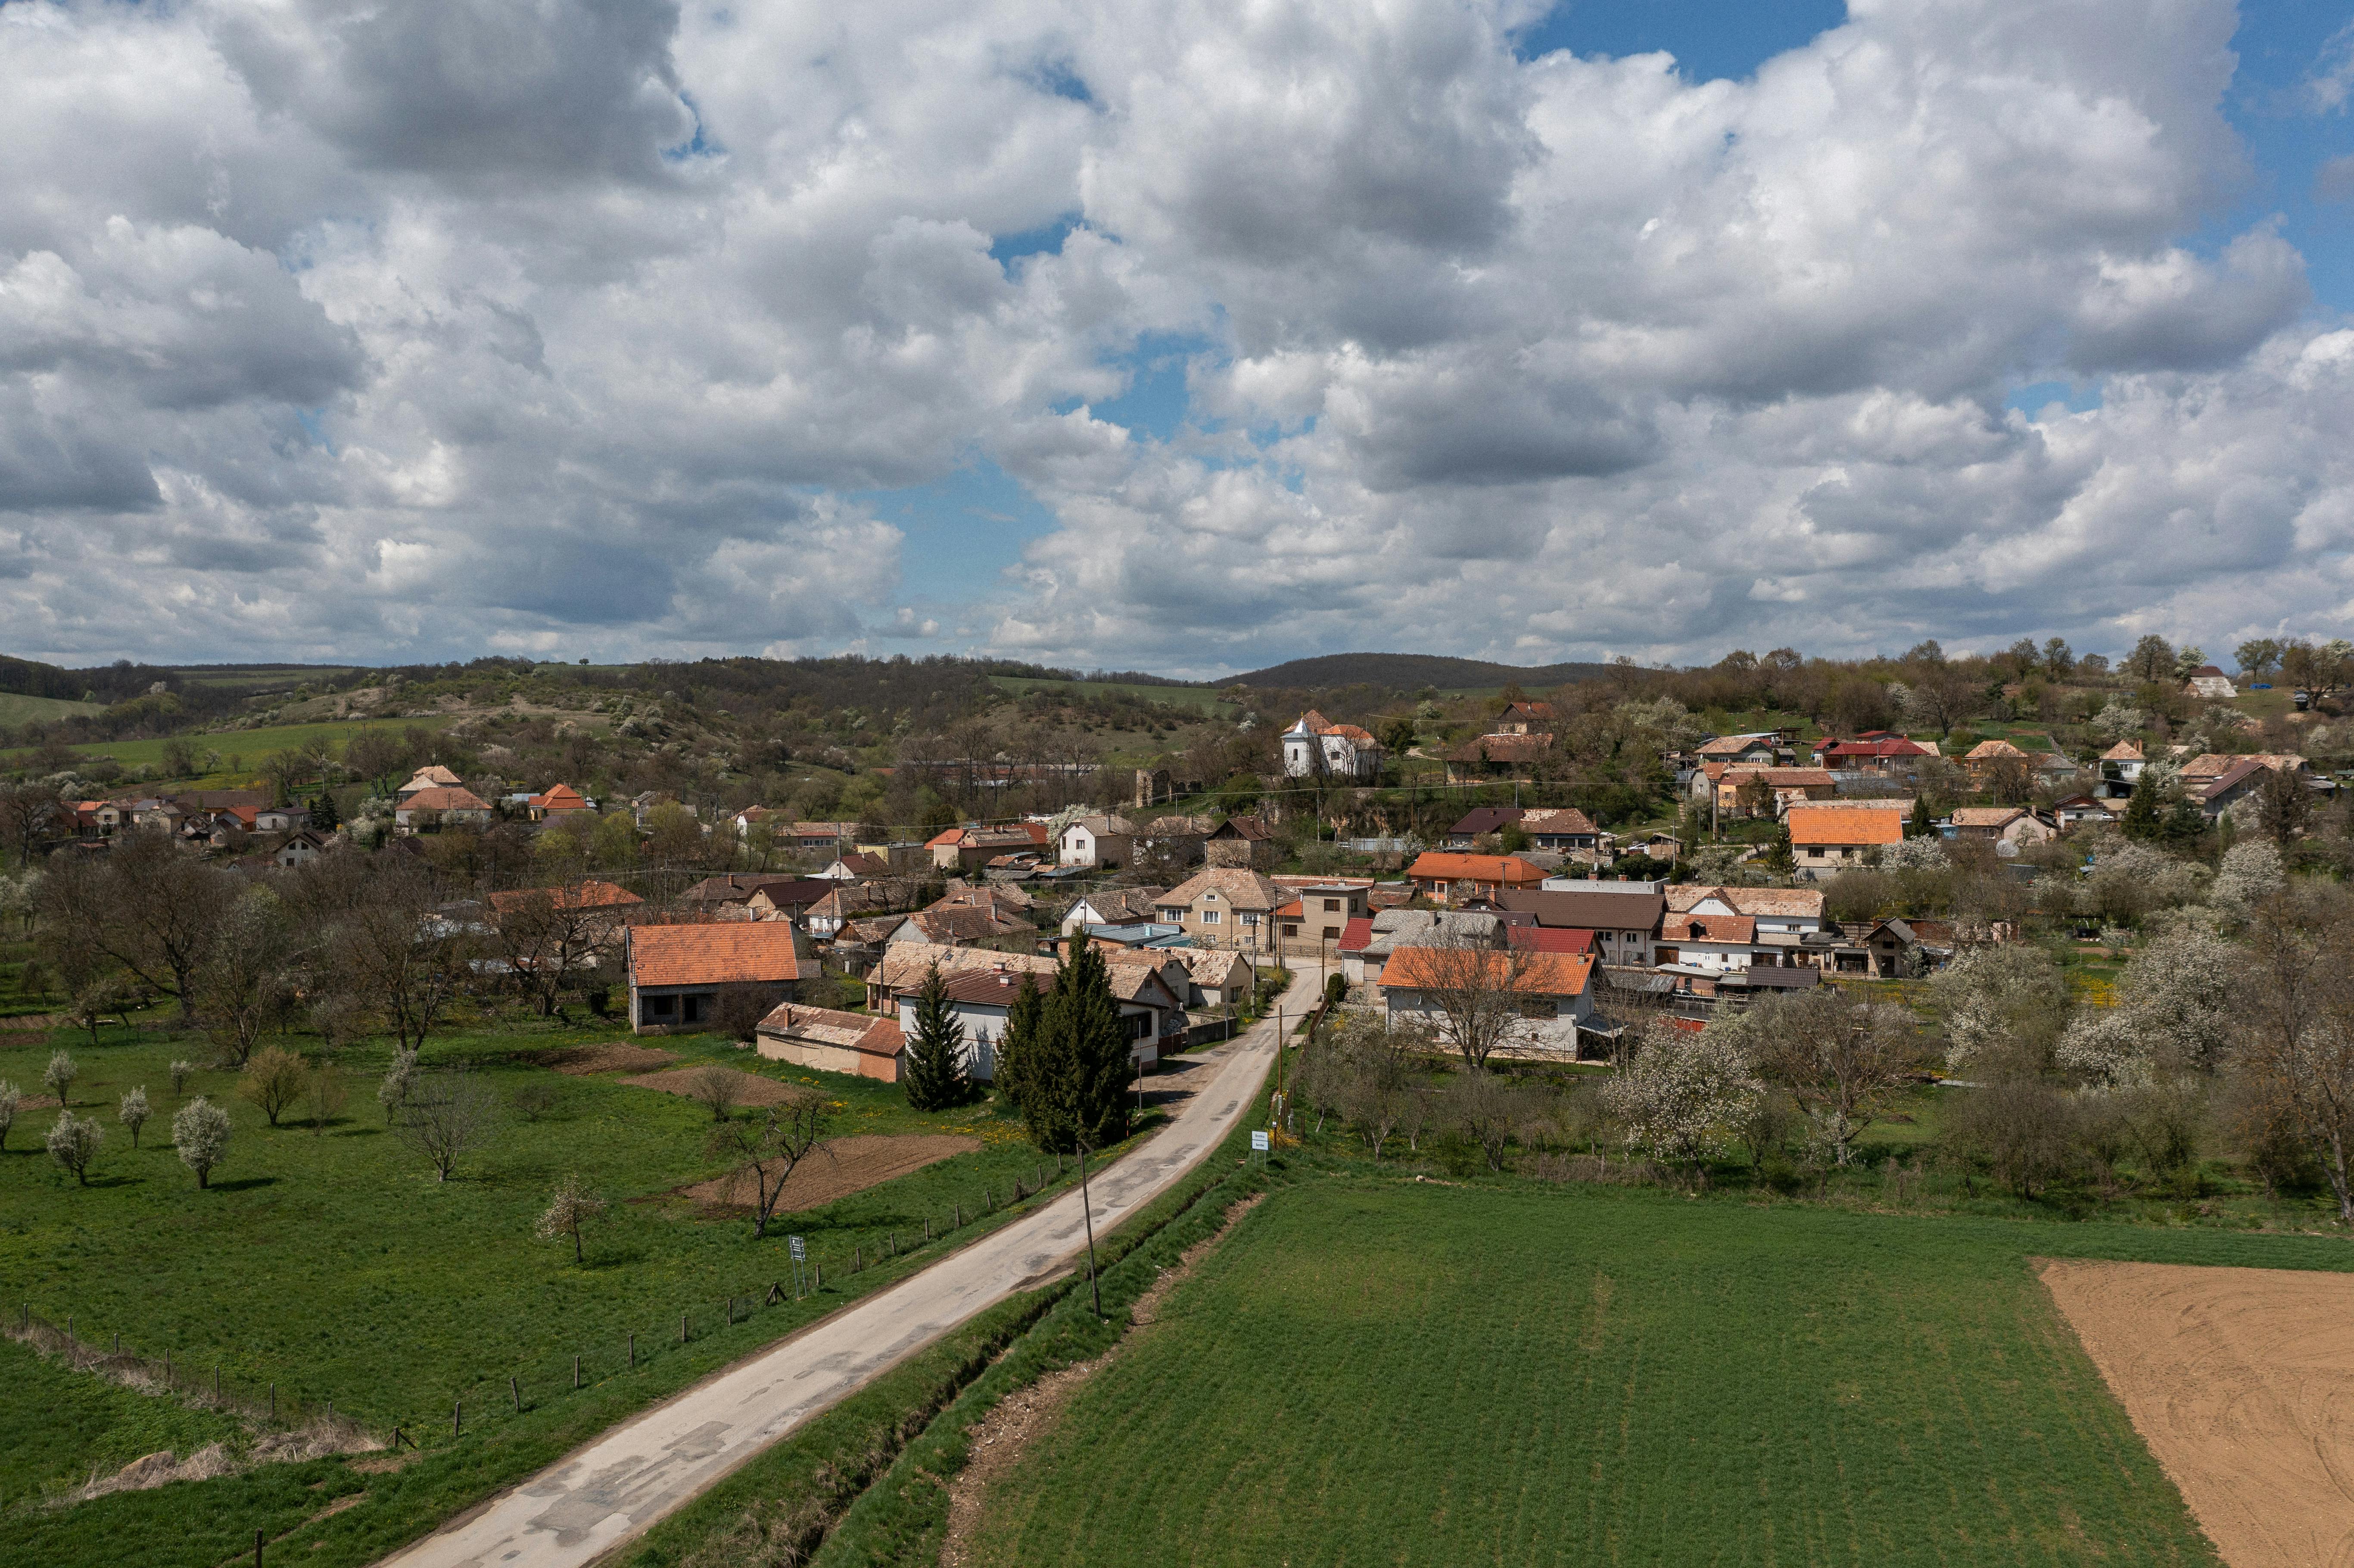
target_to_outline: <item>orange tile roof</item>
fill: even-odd
[[[503,912],[520,907],[532,899],[545,896],[554,907],[567,909],[587,909],[636,906],[645,902],[641,896],[611,883],[591,879],[572,887],[509,890],[491,894],[490,902],[494,909]]]
[[[818,959],[804,956],[796,930],[784,921],[631,927],[629,935],[629,974],[633,987],[773,982],[818,977]]]
[[[1793,804],[1787,811],[1787,823],[1793,845],[1863,845],[1893,844],[1903,837],[1904,817],[1901,812],[1881,809],[1828,804]]]
[[[1713,941],[1744,943],[1755,940],[1755,917],[1747,916],[1675,914],[1664,917],[1659,939],[1663,941]]]
[[[1490,984],[1510,986],[1517,995],[1556,996],[1583,994],[1591,976],[1595,960],[1589,956],[1542,951],[1526,951],[1515,954],[1495,951],[1475,953]],[[1384,988],[1423,989],[1454,982],[1455,960],[1446,956],[1462,949],[1408,947],[1397,948],[1385,963],[1378,983]],[[1522,969],[1516,978],[1511,974],[1516,958]]]
[[[588,801],[581,794],[567,784],[558,783],[541,794],[531,797],[527,804],[546,810],[585,810],[589,809]]]
[[[1532,885],[1543,882],[1545,872],[1516,857],[1443,852],[1425,852],[1407,869],[1407,876],[1416,879],[1495,883],[1509,886]]]

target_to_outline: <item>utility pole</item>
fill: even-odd
[[[1091,1210],[1087,1167],[1087,1146],[1083,1140],[1078,1147],[1079,1170],[1082,1181],[1083,1215],[1086,1226],[1089,1266],[1089,1277],[1095,1314],[1101,1319],[1100,1292],[1092,1230]]]

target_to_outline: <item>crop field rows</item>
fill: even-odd
[[[1327,1181],[1278,1191],[1163,1308],[1161,1319],[1087,1384],[1016,1478],[991,1492],[979,1561],[996,1564],[1255,1563],[2212,1563],[2218,1560],[2034,1277],[2032,1251],[2344,1268],[2329,1243],[2104,1225],[1918,1220],[1590,1189],[1507,1191]]]

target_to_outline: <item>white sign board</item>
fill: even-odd
[[[790,1257],[797,1262],[805,1260],[805,1246],[803,1238],[798,1234],[788,1237]]]
[[[1263,1129],[1254,1129],[1251,1134],[1251,1148],[1254,1152],[1267,1152],[1270,1147],[1269,1132]]]

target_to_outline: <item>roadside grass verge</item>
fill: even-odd
[[[0,1520],[0,1563],[126,1561],[212,1568],[263,1531],[281,1536],[343,1493],[366,1488],[369,1499],[302,1534],[306,1563],[363,1563],[643,1406],[1004,1223],[1014,1181],[1029,1190],[1041,1166],[1017,1125],[983,1105],[933,1116],[910,1111],[892,1086],[784,1067],[699,1035],[659,1041],[686,1065],[705,1060],[817,1087],[837,1102],[837,1134],[966,1133],[983,1146],[810,1212],[779,1217],[758,1243],[748,1218],[673,1194],[725,1169],[704,1155],[711,1112],[682,1097],[533,1065],[517,1053],[623,1038],[619,1030],[526,1026],[467,1033],[429,1044],[426,1064],[472,1063],[505,1107],[496,1138],[445,1184],[387,1125],[373,1094],[388,1053],[380,1042],[339,1051],[350,1103],[319,1135],[293,1122],[274,1129],[234,1094],[235,1074],[204,1065],[186,1087],[228,1108],[235,1125],[228,1160],[202,1192],[170,1148],[169,1060],[212,1061],[208,1044],[141,1017],[133,1027],[24,1036],[0,1053],[0,1075],[36,1092],[54,1040],[80,1062],[73,1110],[100,1119],[108,1138],[88,1187],[79,1187],[41,1151],[56,1110],[21,1112],[0,1157],[0,1308],[76,1321],[79,1335],[206,1369],[218,1362],[232,1393],[277,1384],[286,1404],[327,1402],[383,1436],[397,1424],[426,1448],[390,1473],[321,1459]],[[49,1481],[111,1458],[158,1414],[112,1397],[33,1471]],[[530,1232],[554,1182],[577,1169],[611,1206],[588,1234],[588,1267]],[[42,1380],[0,1384],[0,1434],[22,1431],[37,1448],[47,1404]],[[785,1235],[800,1233],[823,1268],[823,1292],[795,1303]],[[137,1151],[113,1116],[120,1093],[143,1084],[155,1111]],[[518,1089],[552,1087],[557,1106],[533,1120],[514,1106]],[[464,1436],[451,1440],[452,1405],[463,1399]],[[786,1299],[760,1304],[778,1281]],[[574,1354],[586,1387],[571,1389]]]
[[[2094,1224],[2062,1226],[1710,1202],[1623,1189],[1443,1185],[1298,1167],[1162,1305],[1163,1323],[1084,1383],[1009,1483],[990,1491],[975,1560],[994,1564],[1475,1562],[1552,1563],[2211,1563],[2218,1560],[2034,1277],[2036,1254],[2346,1270],[2354,1250],[2325,1241]],[[907,1535],[848,1556],[863,1500],[821,1562],[928,1563],[938,1544]],[[909,1451],[952,1467],[929,1435]]]

